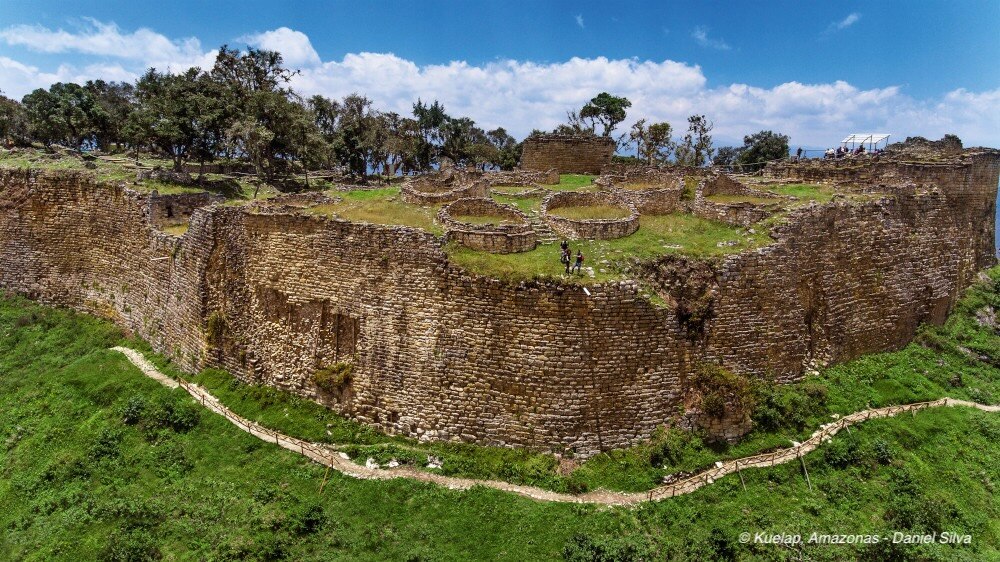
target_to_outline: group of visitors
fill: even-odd
[[[575,271],[577,274],[581,274],[582,266],[585,258],[581,250],[578,249],[574,260],[572,256],[572,252],[567,241],[563,240],[560,245],[561,251],[561,262],[565,267],[565,273],[568,274]]]
[[[850,149],[845,146],[839,146],[835,149],[829,148],[825,151],[824,158],[827,159],[839,159],[850,156],[862,156],[869,153],[863,144],[862,144],[853,149]],[[880,148],[870,151],[871,156],[878,156],[883,152]]]

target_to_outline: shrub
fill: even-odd
[[[101,559],[113,562],[143,562],[151,560],[159,560],[161,555],[150,533],[146,530],[133,529],[125,531],[116,530],[111,533],[102,553]]]
[[[352,368],[352,364],[345,362],[338,362],[318,370],[314,373],[313,378],[314,383],[321,389],[328,392],[335,392],[351,383]]]
[[[664,430],[658,431],[651,441],[650,462],[652,466],[659,467],[663,466],[670,467],[679,465],[694,443],[696,438],[691,432],[675,428],[671,428]]]
[[[698,371],[693,380],[695,388],[702,396],[701,408],[703,413],[714,418],[721,418],[728,414],[738,417],[744,413],[750,412],[753,408],[754,400],[750,382],[747,378],[732,372],[719,365],[705,364]]]
[[[211,346],[218,346],[221,344],[227,328],[225,316],[219,311],[213,311],[208,317],[205,332],[206,342]]]
[[[647,538],[633,535],[617,536],[606,536],[594,537],[582,534],[576,534],[563,547],[562,556],[564,560],[576,562],[625,562],[651,560],[656,559],[654,551]]]
[[[123,422],[128,425],[134,425],[140,422],[147,407],[147,402],[143,396],[136,395],[129,399],[125,406],[122,409],[121,414]]]

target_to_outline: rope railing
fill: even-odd
[[[641,493],[597,491],[581,495],[560,493],[531,486],[512,484],[507,482],[453,477],[430,473],[406,467],[384,470],[359,465],[342,456],[334,448],[283,434],[232,412],[207,390],[180,377],[172,379],[159,372],[136,351],[126,348],[113,348],[123,353],[147,375],[168,386],[179,386],[205,407],[251,435],[302,455],[325,466],[353,477],[366,479],[407,478],[430,482],[456,489],[466,489],[478,485],[520,494],[535,499],[547,501],[598,503],[608,505],[629,505],[687,494],[711,484],[728,475],[738,473],[745,490],[746,486],[741,470],[752,468],[766,468],[800,459],[808,483],[808,471],[803,457],[842,430],[856,424],[872,419],[884,418],[939,406],[966,406],[989,412],[1000,412],[1000,405],[986,405],[950,398],[870,409],[845,415],[815,431],[809,438],[790,447],[742,458],[716,462],[713,466],[679,480]]]

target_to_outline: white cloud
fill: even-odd
[[[312,66],[320,63],[320,57],[313,47],[308,36],[301,32],[284,27],[262,33],[244,36],[240,40],[252,46],[282,53],[285,63],[293,67]]]
[[[853,12],[844,18],[844,19],[830,23],[824,33],[828,34],[848,28],[860,20],[861,14],[857,12]]]
[[[38,25],[16,25],[0,30],[0,39],[8,45],[25,47],[31,50],[44,53],[76,53],[155,63],[159,68],[201,66],[205,61],[205,54],[198,39],[194,37],[172,40],[147,28],[142,28],[130,33],[123,33],[115,23],[103,23],[91,18],[85,18],[77,32],[69,32],[62,29],[54,30]]]
[[[739,83],[710,87],[701,67],[681,62],[575,57],[563,62],[543,63],[507,59],[476,66],[463,61],[422,65],[390,53],[351,53],[339,60],[321,61],[304,33],[282,28],[254,35],[254,44],[265,48],[294,47],[285,53],[287,61],[303,64],[302,73],[294,78],[294,85],[301,93],[340,97],[357,92],[368,96],[377,108],[409,115],[417,98],[441,101],[450,114],[469,116],[485,128],[504,127],[520,138],[534,129],[551,129],[565,120],[566,110],[577,109],[602,90],[629,98],[634,103],[623,129],[640,117],[669,122],[681,131],[689,114],[704,114],[715,123],[716,144],[739,142],[743,135],[769,128],[791,136],[792,145],[829,146],[850,132],[873,131],[892,133],[895,138],[918,135],[936,139],[946,133],[956,133],[969,145],[1000,145],[1000,89],[978,92],[957,89],[935,99],[915,100],[896,86],[860,89],[844,81],[810,84],[791,81],[768,88]],[[183,70],[182,60],[204,61],[203,68],[210,66],[216,52],[186,51],[179,48],[170,53],[146,52],[144,56],[95,57],[78,66],[64,64],[54,69],[42,69],[0,55],[0,90],[18,98],[34,89],[60,81],[82,81],[93,78],[132,80],[148,65]],[[53,52],[82,51],[85,43],[91,51],[109,52],[81,39],[62,39],[62,47],[52,46]],[[120,37],[133,37],[136,33],[122,33],[111,25],[94,26],[98,29],[114,29]],[[164,37],[168,45],[184,44]],[[7,41],[9,28],[0,34]]]
[[[711,38],[708,35],[708,28],[704,26],[698,26],[692,32],[692,37],[700,46],[720,50],[730,50],[731,48],[724,40]]]
[[[575,16],[575,18],[576,24],[582,29],[586,28],[585,27],[584,20],[582,14],[579,14]]]

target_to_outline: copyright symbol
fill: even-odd
[[[750,542],[751,538],[751,534],[748,532],[744,532],[740,534],[739,539],[740,543],[741,543],[745,544]]]

